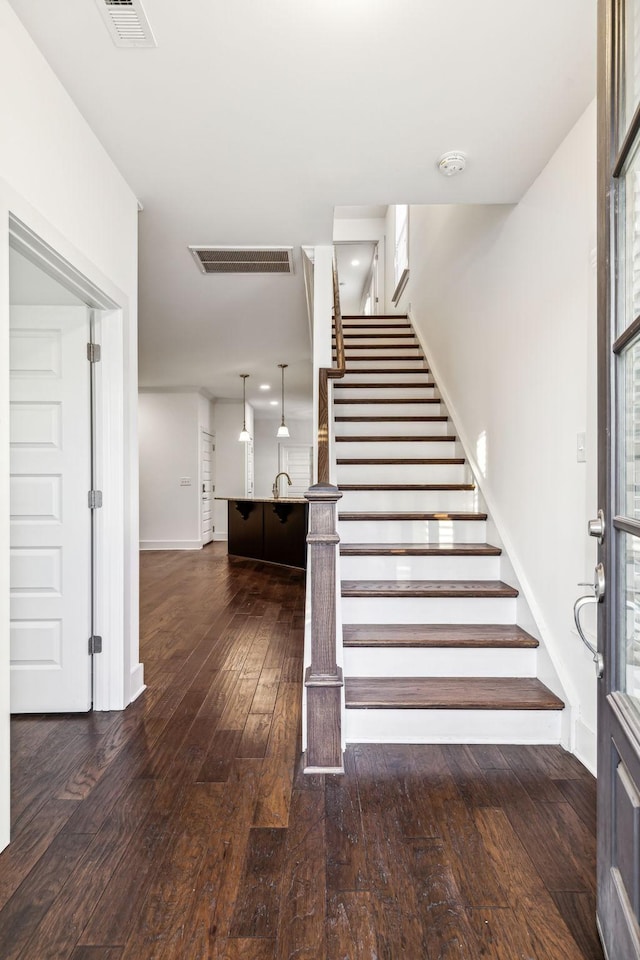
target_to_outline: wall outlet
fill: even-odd
[[[181,478],[180,479],[180,486],[191,486],[192,482],[191,478],[189,477],[183,477]]]

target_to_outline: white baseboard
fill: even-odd
[[[587,768],[595,777],[597,774],[597,739],[596,732],[587,726],[582,719],[578,718],[575,727],[575,755]]]
[[[228,537],[227,533],[216,533],[214,532],[213,536],[213,540],[217,542],[218,541],[222,542],[223,541],[227,541]]]
[[[139,547],[140,551],[163,550],[198,550],[202,549],[202,544],[201,540],[171,541],[150,541],[140,541]]]
[[[134,702],[146,688],[146,684],[144,682],[144,665],[140,662],[136,667],[131,670],[130,679],[130,691],[133,691],[130,696],[130,703]]]

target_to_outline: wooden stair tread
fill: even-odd
[[[352,373],[358,371],[349,368],[349,360],[356,361],[367,361],[406,360],[425,361],[424,355],[420,354],[413,356],[398,356],[391,354],[380,355],[372,354],[362,354],[357,356],[353,355],[349,358],[348,353],[351,348],[345,347],[347,373]],[[391,346],[387,349],[400,350],[404,349],[399,345],[395,347]],[[336,356],[334,353],[332,361],[336,362]],[[406,372],[411,372],[411,368]],[[375,348],[373,345],[371,345],[374,350]]]
[[[345,344],[345,351],[374,350],[388,350],[395,351],[416,350],[420,349],[419,344],[417,343],[405,344],[407,343],[397,344],[376,343],[366,344],[354,343],[349,345]]]
[[[344,492],[357,491],[432,491],[470,491],[475,489],[475,485],[471,483],[446,483],[424,484],[405,484],[377,483],[375,484],[340,484],[339,489]],[[451,514],[439,514],[433,519],[455,519]],[[425,514],[417,514],[414,519],[424,518]],[[401,514],[394,514],[393,519],[403,518]]]
[[[374,338],[387,339],[411,339],[416,340],[415,333],[411,332],[398,332],[394,331],[386,332],[379,331],[371,333],[364,332],[352,333],[343,333],[344,339],[370,339]],[[348,329],[353,329],[354,326],[361,327],[358,325],[350,325]],[[405,328],[411,325],[404,325]],[[332,337],[335,339],[335,332]]]
[[[343,580],[341,586],[342,597],[387,597],[464,598],[516,598],[519,590],[501,581],[488,580]]]
[[[440,465],[462,465],[466,462],[464,458],[430,458],[426,459],[406,458],[341,458],[336,460],[337,465],[423,465],[427,466]]]
[[[484,521],[488,518],[486,513],[474,512],[419,512],[411,511],[407,512],[369,511],[346,511],[338,514],[340,520],[347,521],[451,521],[455,520],[466,521]]]
[[[398,442],[455,442],[457,438],[455,435],[394,435],[390,436],[382,435],[355,435],[353,436],[337,436],[334,438],[335,442],[347,443],[354,442],[371,442],[375,443]]]
[[[346,708],[411,709],[451,709],[562,710],[565,704],[543,684],[535,678],[346,678],[345,683]]]
[[[368,423],[381,422],[447,422],[450,418],[446,415],[422,416],[399,415],[363,416],[357,416],[337,416],[334,418],[335,422],[364,422]]]
[[[416,398],[412,397],[404,398],[366,398],[358,397],[356,398],[338,398],[333,400],[334,404],[348,405],[351,404],[361,405],[378,404],[440,404],[442,401],[438,398]]]
[[[410,647],[423,648],[427,647],[468,648],[535,648],[539,646],[539,641],[517,625],[450,624],[343,624],[343,642],[345,647]]]
[[[343,331],[346,329],[363,329],[368,328],[377,329],[381,327],[387,328],[392,327],[396,327],[402,329],[411,328],[411,324],[408,322],[394,323],[382,323],[372,322],[370,323],[343,323]]]
[[[418,382],[378,382],[346,383],[343,381],[336,381],[334,384],[334,389],[381,389],[379,388],[387,389],[428,388],[434,388],[436,384],[432,383],[425,384]],[[413,375],[423,372],[418,370],[407,370],[406,372]],[[357,373],[357,371],[346,371],[350,374]]]
[[[501,548],[485,543],[460,543],[447,544],[433,543],[341,543],[339,552],[344,556],[492,556],[498,556],[502,553]]]
[[[429,374],[430,370],[428,367],[360,367],[358,368],[348,368],[346,373],[353,374],[364,374],[368,375],[380,373],[385,374],[409,374],[414,375]],[[425,361],[420,357],[414,358],[404,358],[408,360],[413,359],[422,363]]]

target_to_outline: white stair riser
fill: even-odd
[[[372,367],[378,370],[384,371],[391,367],[399,367],[403,370],[418,370],[422,371],[426,369],[426,365],[422,356],[406,350],[402,355],[378,357],[374,357],[372,353],[366,354],[366,359],[359,357],[357,353],[347,354],[347,372],[352,373],[359,370],[366,370]]]
[[[435,398],[435,389],[433,385],[421,385],[417,387],[407,387],[399,383],[391,387],[382,387],[375,385],[369,386],[365,389],[350,386],[348,382],[341,381],[334,385],[334,396],[340,399],[355,399],[367,397],[380,398],[406,398],[414,400]],[[369,383],[368,377],[365,382]]]
[[[347,521],[339,520],[338,530],[342,543],[394,543],[457,542],[480,543],[486,542],[486,521],[375,521]]]
[[[361,556],[343,556],[340,562],[341,578],[352,580],[465,580],[500,579],[500,556],[494,556]]]
[[[343,491],[343,495],[339,503],[339,510],[346,512],[368,512],[372,511],[387,512],[477,512],[477,491],[470,490],[407,491],[379,490],[377,491]]]
[[[486,678],[503,677],[517,677],[530,678],[536,676],[536,649],[514,649],[417,648],[383,647],[376,648],[344,647],[344,677],[376,678],[391,677],[482,677]]]
[[[417,357],[422,359],[423,355],[420,346],[417,344],[392,344],[381,349],[363,348],[358,347],[354,349],[353,345],[345,344],[345,353],[348,364],[352,360],[358,359],[359,354],[363,354],[368,356],[379,353],[383,359],[389,359]]]
[[[516,598],[466,598],[382,597],[343,597],[341,603],[343,623],[359,624],[368,623],[411,623],[512,624],[516,622]]]
[[[430,465],[418,464],[414,465],[398,464],[391,465],[361,464],[356,465],[346,464],[338,464],[337,469],[338,485],[350,483],[464,483],[469,481],[469,472],[466,464],[456,465]]]
[[[347,743],[518,743],[527,744],[560,743],[562,711],[495,710],[405,710],[385,709],[379,710],[347,709],[344,714],[344,734]]]
[[[337,458],[448,458],[454,458],[463,456],[457,440],[433,441],[419,440],[383,442],[373,439],[369,441],[356,441],[336,442],[335,449]],[[397,482],[403,482],[401,478]]]
[[[342,391],[351,384],[358,383],[367,383],[385,390],[387,397],[398,397],[397,390],[409,383],[418,383],[421,388],[428,387],[435,387],[431,374],[426,371],[426,367],[415,367],[410,370],[404,370],[400,373],[386,373],[382,370],[371,373],[358,372],[357,367],[347,373],[334,385],[338,392],[337,396],[342,396]],[[385,383],[393,386],[383,388],[379,385]],[[366,371],[369,364],[362,365]],[[416,390],[416,386],[410,389]]]
[[[334,421],[334,436],[357,436],[362,435],[371,436],[373,440],[377,442],[376,438],[382,434],[389,436],[420,436],[426,433],[430,435],[444,436],[454,432],[450,421],[424,421],[415,419],[400,421]],[[429,415],[423,407],[423,415]],[[339,412],[338,416],[343,416]]]
[[[411,331],[397,331],[389,330],[385,331],[375,332],[369,335],[369,331],[363,331],[357,336],[352,336],[350,332],[344,334],[344,338],[345,350],[348,352],[357,346],[364,345],[369,346],[373,345],[377,348],[379,345],[390,346],[410,346],[418,348],[419,345],[415,337],[408,337],[403,334]]]
[[[421,403],[404,403],[400,404],[390,403],[364,403],[358,404],[352,403],[338,404],[334,405],[334,417],[343,416],[408,416],[412,417],[423,416],[435,416],[446,415],[442,403],[433,403],[425,404]]]

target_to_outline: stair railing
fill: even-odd
[[[337,265],[334,257],[332,270],[334,310],[333,326],[335,333],[336,365],[318,370],[318,482],[304,494],[309,503],[308,560],[311,618],[311,662],[305,673],[307,743],[305,773],[344,773],[342,746],[342,707],[343,673],[337,662],[337,609],[338,595],[336,569],[336,556],[339,539],[336,527],[336,505],[342,494],[330,481],[330,452],[329,381],[343,377],[345,372],[345,356]]]

